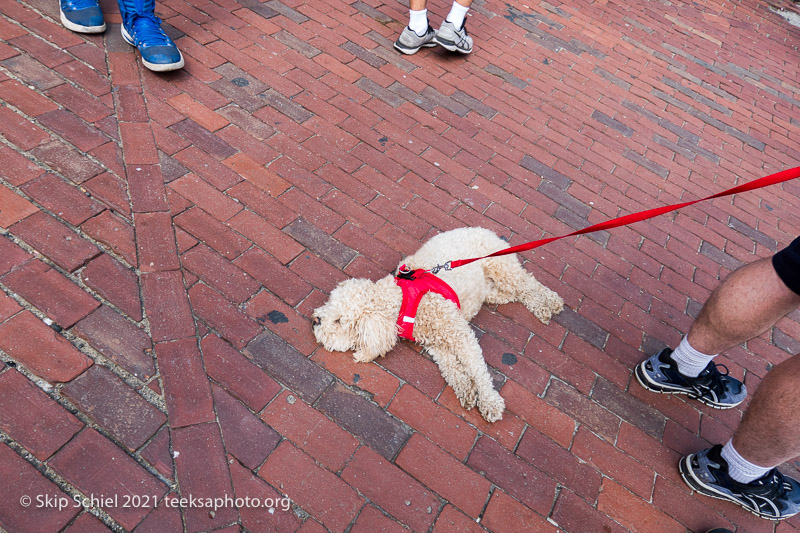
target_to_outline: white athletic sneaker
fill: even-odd
[[[440,45],[450,51],[456,51],[465,54],[471,53],[473,48],[473,40],[467,33],[465,27],[465,20],[460,29],[456,29],[453,23],[445,20],[436,34],[435,41]]]
[[[399,38],[394,45],[397,50],[404,54],[410,55],[415,53],[422,47],[433,47],[438,43],[434,42],[436,31],[429,25],[424,35],[420,36],[408,27],[404,29]]]

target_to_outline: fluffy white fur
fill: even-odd
[[[440,271],[438,276],[451,286],[459,298],[461,309],[438,294],[428,293],[421,299],[414,327],[414,337],[434,359],[447,383],[453,388],[463,407],[469,409],[476,405],[484,418],[491,422],[501,419],[505,407],[504,400],[494,388],[479,344],[468,322],[476,315],[483,303],[498,304],[521,301],[538,319],[547,324],[552,316],[563,310],[563,301],[558,294],[544,286],[522,267],[515,254],[477,261],[449,271]],[[374,282],[364,279],[351,279],[340,283],[332,292],[328,301],[313,313],[315,338],[329,351],[354,351],[353,356],[357,362],[369,362],[391,350],[398,340],[397,320],[402,300],[402,292],[391,275]],[[403,262],[411,269],[429,269],[448,260],[479,257],[510,247],[507,243],[489,230],[481,228],[461,228],[436,235]]]

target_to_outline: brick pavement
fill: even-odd
[[[729,504],[691,495],[675,471],[679,456],[731,436],[742,410],[715,411],[684,399],[647,394],[631,378],[633,365],[666,342],[674,346],[719,278],[744,262],[768,255],[799,233],[800,185],[794,183],[697,206],[624,229],[560,241],[525,255],[526,266],[565,298],[568,309],[547,327],[517,304],[482,310],[474,322],[508,411],[493,425],[462,409],[432,362],[413,345],[404,342],[385,358],[367,366],[316,346],[308,318],[336,283],[351,276],[382,277],[433,233],[465,225],[489,226],[516,243],[565,232],[621,214],[701,196],[798,164],[800,157],[800,32],[771,9],[798,10],[789,2],[599,1],[508,3],[476,0],[468,22],[477,50],[466,59],[428,48],[411,57],[397,55],[391,46],[408,16],[401,2],[289,0],[169,0],[157,6],[186,58],[186,69],[166,76],[145,71],[119,35],[119,15],[113,0],[102,1],[110,27],[105,35],[79,36],[60,27],[56,0],[6,0],[0,8],[0,474],[0,528],[9,531],[302,531],[685,532],[723,526],[744,532],[800,530],[800,518],[775,526]],[[800,313],[794,313],[765,335],[723,355],[722,361],[753,390],[770,367],[799,350]],[[281,498],[292,500],[291,510],[232,507],[177,509],[177,497]],[[77,507],[24,508],[17,504],[23,494],[55,498],[141,496],[150,506],[100,501]],[[429,6],[434,25],[449,7],[439,0]],[[782,468],[798,476],[797,463]]]

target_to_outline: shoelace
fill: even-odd
[[[161,20],[154,15],[137,15],[133,25],[133,36],[137,45],[141,45],[145,47],[154,46],[169,46],[172,44],[170,39],[163,31],[160,26]]]
[[[718,396],[722,396],[726,389],[723,380],[724,377],[729,375],[729,370],[726,365],[710,362],[708,366],[704,370],[699,377],[702,379],[703,384],[708,386],[717,393]],[[718,369],[720,368],[724,369],[724,374]]]
[[[62,7],[71,10],[80,10],[98,6],[97,0],[68,0],[63,3]]]

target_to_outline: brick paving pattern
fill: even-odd
[[[10,532],[170,531],[386,532],[702,532],[713,527],[780,533],[800,530],[800,517],[775,525],[728,503],[692,495],[676,472],[679,456],[728,439],[743,410],[716,411],[683,398],[648,394],[632,378],[632,368],[647,354],[678,341],[719,279],[747,261],[770,255],[800,231],[800,182],[721,199],[629,227],[556,242],[523,255],[527,268],[566,299],[567,310],[545,327],[518,304],[483,309],[473,322],[507,411],[495,425],[462,408],[430,359],[406,341],[374,364],[355,364],[347,354],[325,352],[313,339],[309,316],[337,283],[350,277],[382,278],[431,235],[460,226],[487,226],[516,244],[569,231],[623,214],[707,195],[798,164],[800,154],[800,32],[775,10],[799,11],[792,2],[652,0],[506,3],[476,0],[467,21],[476,51],[466,58],[431,48],[403,57],[391,48],[408,17],[402,2],[293,0],[165,0],[156,7],[186,58],[186,69],[162,76],[148,72],[121,37],[116,2],[101,1],[110,27],[104,35],[77,35],[61,27],[56,0],[4,0],[0,9],[0,442],[0,529]],[[770,331],[720,358],[753,391],[769,369],[800,349],[800,312],[794,312]],[[225,505],[215,510],[180,505],[180,498],[273,498],[290,497],[291,509]],[[430,2],[430,21],[437,27],[450,2]],[[37,505],[37,494],[70,501],[61,508]],[[72,497],[119,498],[74,506]],[[121,498],[136,495],[150,500],[125,508]],[[24,494],[35,498],[29,508],[17,503]],[[798,477],[799,463],[781,468]]]

